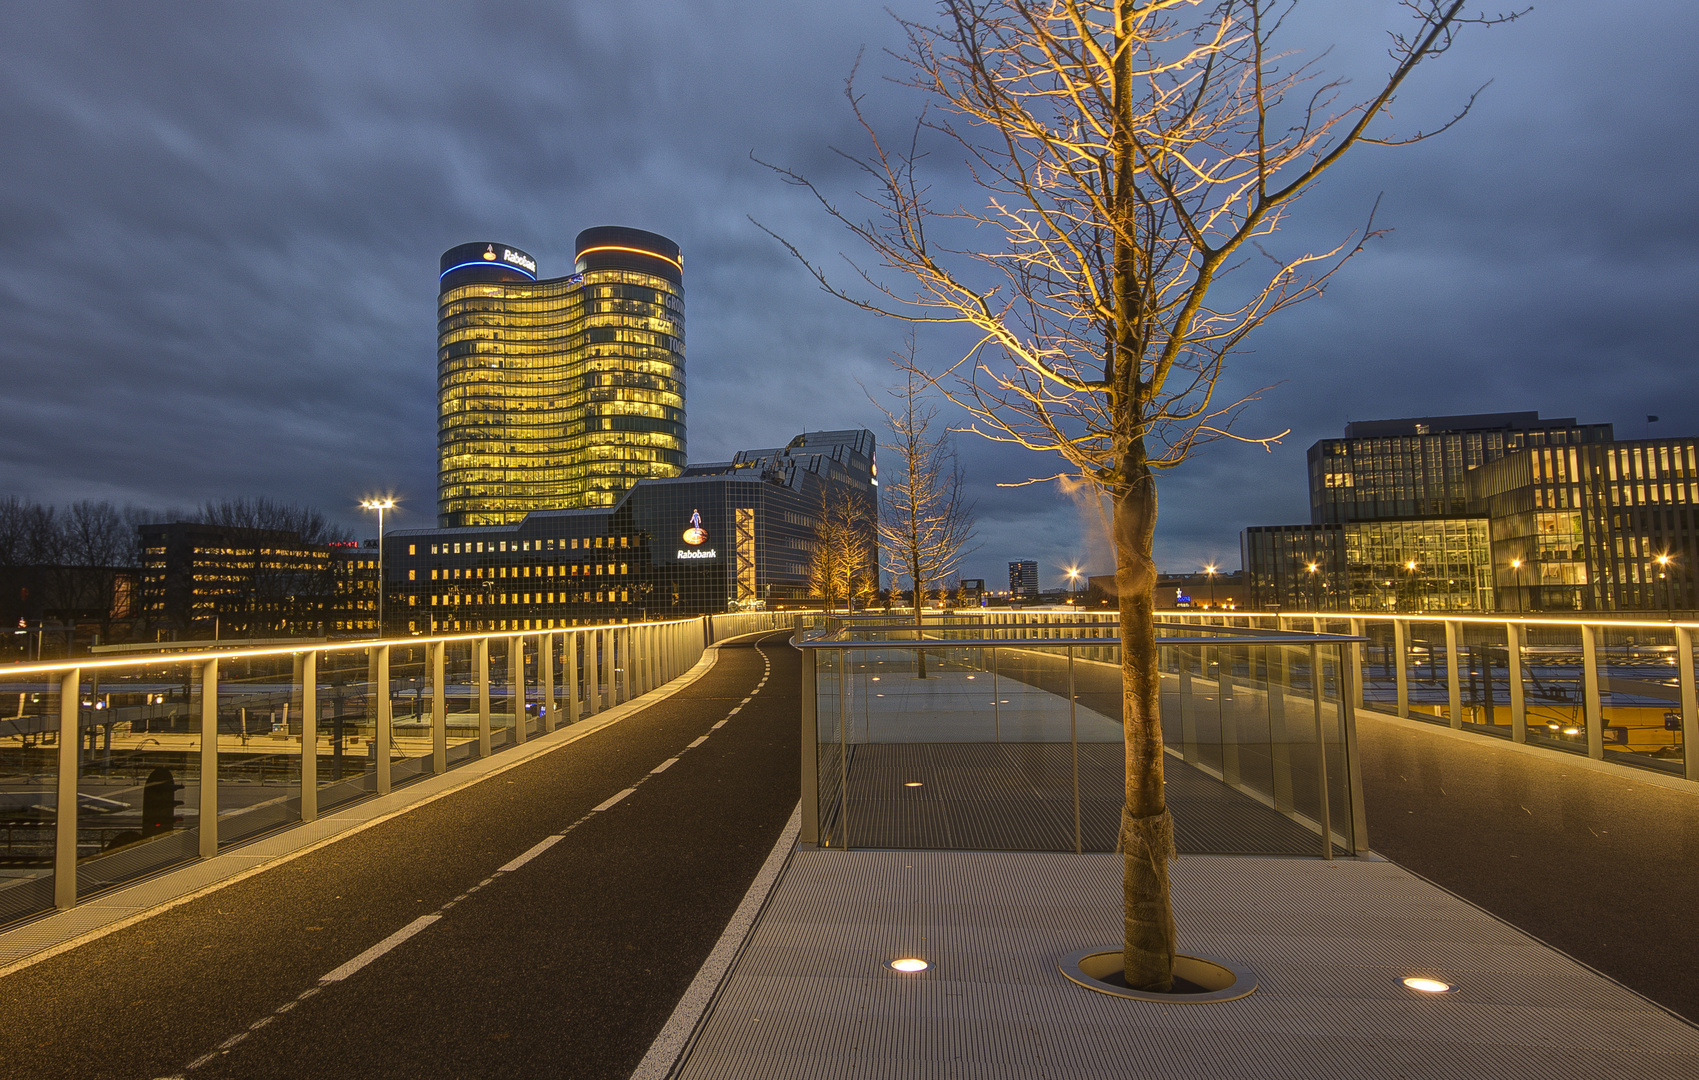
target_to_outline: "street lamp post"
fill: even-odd
[[[1517,610],[1519,614],[1523,612],[1523,603],[1521,590],[1522,586],[1522,579],[1521,570],[1524,564],[1524,560],[1518,557],[1511,560],[1510,566],[1515,572],[1515,592],[1517,600]]]
[[[1216,605],[1216,600],[1214,588],[1214,582],[1218,567],[1214,564],[1207,564],[1204,568],[1209,580],[1210,594],[1210,607],[1213,611]]]
[[[1410,560],[1405,563],[1404,569],[1406,570],[1408,583],[1407,590],[1409,593],[1412,610],[1416,610],[1416,599],[1414,585],[1415,579],[1415,575],[1418,565],[1415,560]]]
[[[393,509],[396,505],[394,498],[363,500],[360,505],[364,510],[375,510],[378,515],[378,583],[377,608],[377,636],[382,639],[384,632],[384,601],[385,585],[383,553],[384,549],[384,515],[386,510]]]
[[[1078,583],[1080,575],[1077,567],[1069,567],[1066,572],[1069,581],[1070,605],[1077,605],[1078,595]]]
[[[1307,570],[1310,580],[1312,595],[1312,612],[1319,613],[1320,609],[1319,600],[1317,572],[1320,564],[1313,561],[1307,564]]]
[[[1672,561],[1673,557],[1666,553],[1657,556],[1655,560],[1660,568],[1660,578],[1664,582],[1666,597],[1666,611],[1669,619],[1673,622],[1673,592],[1669,566]]]

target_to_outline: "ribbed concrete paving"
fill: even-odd
[[[683,1080],[857,1077],[921,1078],[1150,1077],[1165,1080],[1318,1080],[1322,1078],[1690,1078],[1699,1074],[1699,1032],[1641,998],[1402,869],[1384,862],[1182,856],[1173,876],[1183,948],[1240,962],[1260,974],[1260,990],[1246,999],[1206,1005],[1137,1003],[1092,993],[1064,980],[1054,962],[1067,952],[1120,939],[1119,860],[1113,855],[802,851],[795,855],[678,1073]],[[1427,996],[1403,988],[1400,977],[1419,974],[1446,978],[1461,988],[1451,995]],[[932,962],[927,973],[901,976],[885,964],[905,954]]]

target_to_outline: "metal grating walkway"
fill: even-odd
[[[1071,950],[1120,940],[1120,863],[1114,855],[800,851],[793,858],[676,1075],[687,1080],[764,1080],[768,1078],[1052,1078],[1154,1077],[1163,1080],[1328,1080],[1332,1078],[1689,1078],[1699,1074],[1699,1032],[1624,989],[1392,864],[1356,861],[1182,856],[1173,876],[1183,949],[1238,960],[1260,974],[1260,989],[1247,999],[1208,1005],[1154,1005],[1096,995],[1063,980],[1053,963]],[[1461,988],[1451,995],[1422,997],[1397,982],[1412,973],[1448,978]],[[920,975],[898,975],[884,965],[899,956],[919,956],[934,966]]]

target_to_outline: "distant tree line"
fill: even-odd
[[[185,521],[221,526],[262,529],[294,533],[309,545],[353,540],[350,530],[330,522],[320,510],[264,497],[212,500],[193,511],[159,510],[103,500],[81,500],[58,508],[14,495],[0,498],[0,568],[59,566],[66,567],[137,568],[143,563],[139,527],[150,523]]]

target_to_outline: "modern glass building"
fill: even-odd
[[[808,597],[816,525],[827,500],[841,493],[869,502],[867,545],[877,552],[873,433],[855,430],[800,434],[784,448],[740,452],[731,462],[691,466],[682,477],[636,480],[611,507],[533,511],[516,522],[393,532],[384,538],[390,600],[386,613],[392,631],[411,633],[541,629],[719,612]]]
[[[1396,518],[1459,517],[1469,513],[1466,475],[1472,470],[1524,448],[1608,442],[1613,436],[1611,424],[1580,425],[1575,419],[1541,419],[1536,411],[1353,422],[1345,427],[1344,438],[1320,440],[1308,450],[1311,523],[1316,524]]]
[[[520,249],[493,243],[462,244],[444,253],[441,260],[438,321],[439,440],[439,526],[452,527],[514,524],[536,511],[611,507],[639,480],[679,476],[686,463],[682,254],[672,240],[641,230],[610,226],[588,229],[577,236],[574,273],[542,280],[536,259]]]
[[[1311,525],[1250,527],[1242,533],[1242,545],[1249,605],[1253,610],[1285,609],[1380,612],[1460,612],[1493,610],[1494,600],[1488,521],[1484,518],[1432,518]]]
[[[1009,562],[1009,590],[1012,597],[1023,597],[1034,598],[1039,594],[1038,565],[1036,560],[1021,560]]]
[[[1694,572],[1699,563],[1699,438],[1677,438],[1598,443],[1536,449],[1513,455],[1471,474],[1469,487],[1476,506],[1490,518],[1496,583],[1505,608],[1524,611],[1588,610],[1599,611],[1694,610],[1699,604]]]

